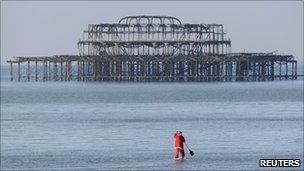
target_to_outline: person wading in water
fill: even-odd
[[[177,159],[175,158],[179,158],[179,154],[181,154],[181,157],[184,158],[185,156],[184,148],[183,144],[185,143],[185,138],[183,136],[181,131],[177,131],[174,133],[175,149],[175,154],[174,158]]]

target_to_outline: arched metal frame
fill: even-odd
[[[105,57],[126,55],[124,56],[145,56],[147,57],[156,55],[172,57],[170,56],[189,55],[199,55],[203,57],[203,55],[214,55],[225,54],[230,52],[231,41],[226,36],[222,24],[184,24],[178,19],[174,17],[164,16],[128,16],[119,20],[118,24],[90,24],[87,30],[84,31],[83,39],[78,42],[78,47],[81,55],[100,55]]]

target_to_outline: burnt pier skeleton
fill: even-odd
[[[223,24],[183,24],[178,18],[167,16],[129,16],[121,18],[118,23],[102,24],[89,24],[88,29],[83,32],[83,37],[79,40],[77,44],[79,51],[79,55],[63,55],[26,57],[22,56],[15,57],[11,60],[7,61],[10,65],[11,80],[26,81],[262,81],[280,79],[297,79],[297,62],[292,55],[280,55],[273,53],[231,53],[231,42],[224,31]],[[17,73],[13,67],[17,65]]]

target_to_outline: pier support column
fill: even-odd
[[[265,62],[261,62],[260,66],[261,64],[261,72],[260,76],[262,77],[262,81],[265,81],[266,79],[266,63]]]
[[[44,81],[47,81],[48,79],[48,62],[46,61],[44,61]]]
[[[77,64],[77,81],[80,81],[80,61],[78,59]]]
[[[85,81],[85,61],[82,61],[82,81]]]
[[[66,63],[65,70],[65,81],[69,80],[68,79],[68,62],[66,60],[65,65]]]
[[[225,81],[228,81],[228,62],[226,60],[224,64],[225,66]]]
[[[20,74],[20,62],[18,62],[18,82],[20,82],[21,75]]]
[[[250,81],[250,72],[249,74],[250,68],[250,64],[251,66],[250,60],[247,60],[246,73],[246,75],[247,79],[246,77],[247,81]]]
[[[274,70],[274,61],[271,61],[271,80],[274,80],[274,73],[275,75]]]
[[[298,70],[297,65],[297,61],[295,61],[295,80],[298,79],[298,71],[297,68]]]
[[[94,81],[97,81],[97,62],[98,61],[94,60],[93,65],[93,75]]]
[[[282,62],[280,60],[279,67],[279,80],[283,79],[282,78]]]
[[[87,74],[86,81],[89,81],[90,79],[90,63],[91,62],[87,61]]]
[[[45,61],[43,61],[42,68],[43,72],[43,76],[42,80],[45,81]]]
[[[10,64],[10,80],[13,81],[13,66],[11,61]]]
[[[49,61],[48,72],[48,80],[51,80],[52,79],[51,74],[52,76],[51,67],[51,61]]]
[[[285,69],[285,78],[287,81],[288,77],[288,62],[286,60]]]
[[[71,81],[72,79],[72,61],[67,61],[67,81]]]
[[[291,62],[291,68],[292,66],[291,71],[291,78],[293,81],[294,77],[294,62]]]
[[[54,69],[53,74],[53,78],[56,82],[58,80],[58,76],[57,71],[58,70],[57,66],[57,62],[53,62],[53,71]]]
[[[36,59],[35,64],[35,81],[38,81],[38,63],[37,65],[38,61]]]
[[[60,80],[63,81],[63,62],[61,60],[60,65]]]
[[[30,61],[28,59],[28,63],[27,74],[27,80],[30,81]]]

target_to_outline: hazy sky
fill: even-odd
[[[281,1],[253,2],[225,1],[227,2],[191,1],[148,1],[144,2],[134,1],[93,1],[89,2],[81,1],[68,1],[64,2],[54,1],[44,2],[40,1],[24,2],[16,2],[1,1],[1,64],[5,64],[5,61],[14,56],[54,55],[59,54],[78,54],[77,42],[82,36],[82,31],[87,28],[87,24],[106,23],[116,23],[120,18],[130,15],[166,15],[178,17],[183,23],[219,23],[224,24],[224,28],[232,42],[232,52],[270,52],[278,50],[280,54],[289,54],[294,55],[297,59],[302,61],[303,57],[303,3],[300,1],[283,2]]]

